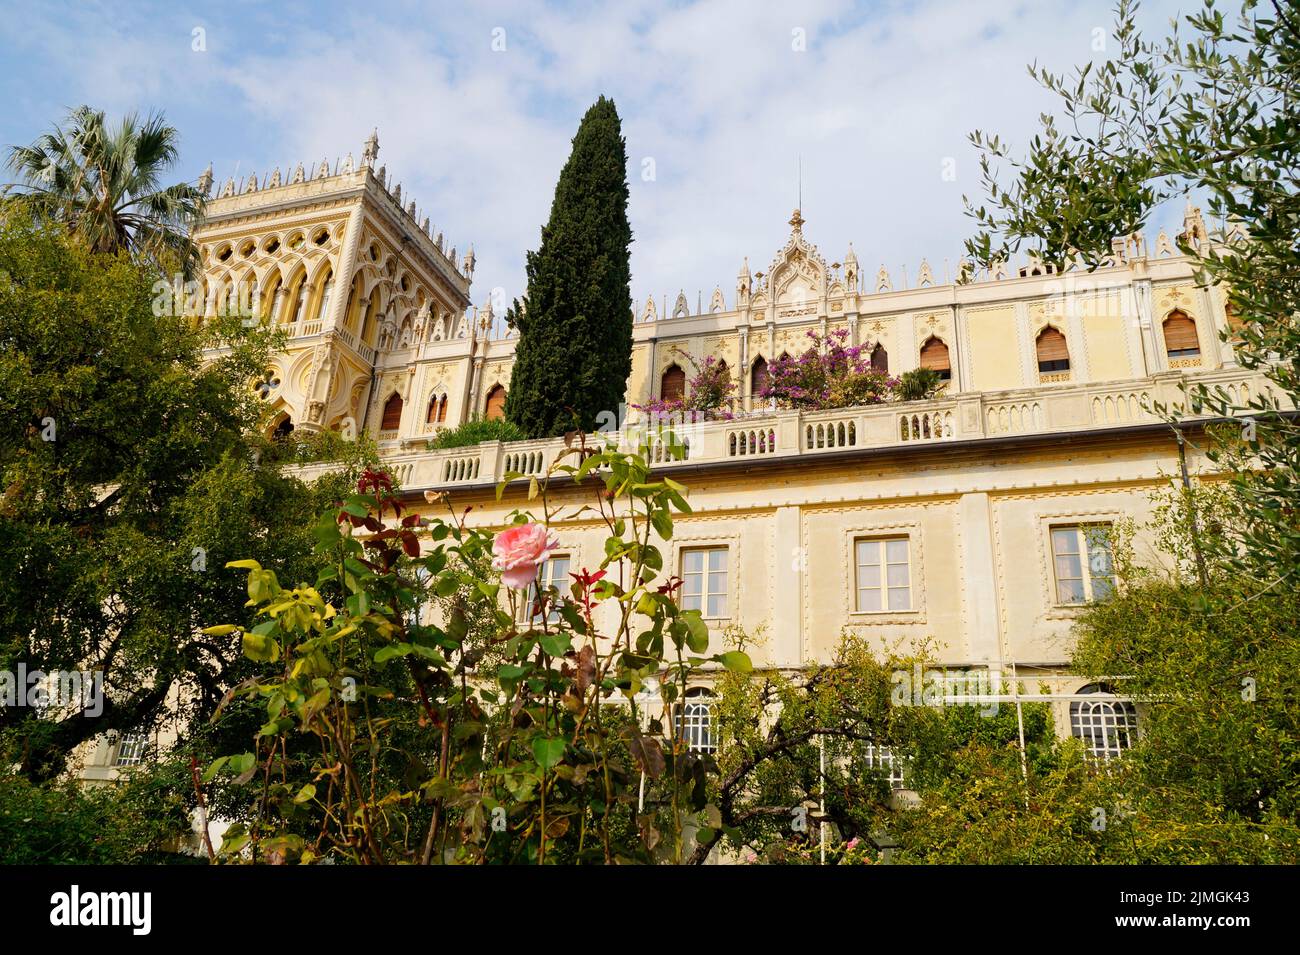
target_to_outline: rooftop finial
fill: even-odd
[[[796,208],[793,212],[792,218],[789,220],[789,224],[792,228],[793,232],[797,233],[801,233],[801,228],[805,221],[801,215],[800,209]]]
[[[372,167],[377,157],[379,150],[379,144],[376,126],[364,144],[362,159],[362,166],[366,168]]]
[[[207,167],[200,176],[197,184],[200,192],[206,198],[211,191],[214,178],[214,173],[212,164],[210,161]]]

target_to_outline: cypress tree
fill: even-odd
[[[559,176],[548,223],[543,229],[540,247],[526,256],[527,290],[522,308],[517,299],[507,318],[519,335],[506,406],[506,417],[531,437],[557,436],[574,429],[594,430],[601,411],[618,412],[631,368],[632,312],[629,251],[632,235],[627,210],[629,194],[625,143],[615,102],[602,96],[586,113],[573,140],[571,154]]]

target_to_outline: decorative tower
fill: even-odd
[[[426,376],[417,351],[428,343],[436,327],[448,355],[469,345],[445,335],[447,323],[469,305],[473,255],[462,264],[440,249],[414,217],[414,203],[406,210],[385,188],[382,172],[373,172],[379,149],[377,130],[364,142],[360,165],[341,160],[333,173],[323,159],[308,180],[300,163],[287,185],[275,173],[261,185],[253,175],[240,190],[228,183],[219,196],[208,201],[204,220],[194,231],[208,292],[205,313],[238,306],[247,320],[280,326],[288,337],[283,352],[274,357],[258,392],[267,404],[267,433],[341,428],[349,419],[385,440],[399,440],[397,423],[421,414],[414,396]],[[199,189],[212,189],[211,165],[199,179]],[[437,369],[444,382],[457,374],[450,363]],[[461,420],[467,409],[451,407],[449,421]],[[403,437],[419,429],[400,425]]]

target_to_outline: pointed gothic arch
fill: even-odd
[[[664,401],[682,400],[685,396],[686,378],[684,370],[675,363],[664,370],[661,376],[660,389],[660,398]]]
[[[277,324],[294,325],[305,315],[310,287],[306,267],[300,267],[295,272],[287,287],[288,291],[284,297],[282,307],[277,316]]]
[[[1195,323],[1183,310],[1175,309],[1164,320],[1162,327],[1167,357],[1171,359],[1193,358],[1200,356],[1199,340]]]
[[[948,346],[939,337],[931,335],[925,342],[920,351],[920,367],[932,369],[938,373],[941,380],[947,381],[951,379],[951,366]]]
[[[761,398],[763,390],[768,386],[770,379],[768,369],[768,364],[765,358],[760,354],[751,362],[750,379],[750,393],[752,397]]]
[[[448,403],[448,397],[446,393],[435,392],[430,397],[426,411],[426,417],[425,424],[430,425],[437,425],[446,422]]]
[[[265,278],[261,294],[260,311],[260,319],[263,324],[273,324],[283,299],[284,291],[283,277],[278,269],[271,269]]]
[[[505,405],[507,393],[505,387],[498,382],[488,391],[485,402],[484,413],[485,420],[499,420],[505,418]]]
[[[401,424],[403,401],[400,394],[395,391],[385,400],[383,407],[380,428],[380,432],[389,432],[399,430]]]
[[[881,374],[888,374],[889,370],[888,353],[882,343],[877,342],[870,353],[870,366],[872,370]]]
[[[315,288],[312,295],[312,309],[311,316],[313,321],[322,321],[328,313],[334,285],[334,274],[332,266],[327,266],[320,274],[315,284]]]
[[[273,441],[281,442],[287,441],[294,431],[295,427],[292,416],[285,410],[279,414],[273,421],[268,431],[268,437]]]
[[[1060,330],[1051,325],[1046,325],[1037,336],[1035,342],[1038,369],[1041,374],[1054,374],[1069,373],[1070,363],[1067,340]]]
[[[374,347],[381,309],[381,300],[382,296],[380,291],[377,287],[370,294],[369,305],[366,311],[360,337],[362,342],[370,347]]]

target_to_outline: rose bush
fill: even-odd
[[[518,509],[498,534],[465,523],[467,510],[443,520],[410,513],[386,473],[366,472],[354,493],[317,525],[319,571],[313,584],[282,585],[273,570],[247,560],[230,565],[247,571],[252,622],[209,627],[209,638],[235,640],[260,671],[228,693],[221,718],[260,713],[261,724],[248,751],[222,755],[210,764],[200,785],[245,794],[244,809],[225,835],[219,860],[304,863],[331,858],[356,863],[677,862],[690,860],[696,843],[716,841],[722,816],[708,798],[708,778],[717,771],[712,756],[691,751],[676,730],[676,703],[701,668],[751,669],[743,651],[710,653],[710,634],[700,614],[678,606],[679,579],[666,573],[662,543],[672,538],[674,513],[690,513],[683,486],[651,475],[645,456],[578,445],[553,465],[545,480],[498,485],[542,506],[539,516]],[[570,587],[545,586],[538,569],[554,548],[552,499],[559,481],[592,488],[590,509],[607,532],[600,565],[573,573]]]

